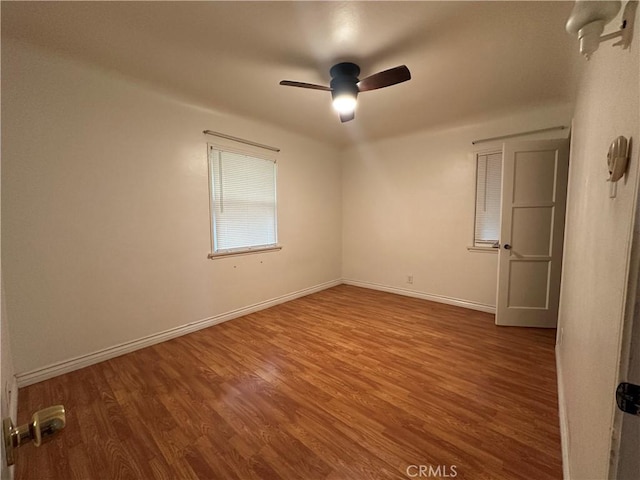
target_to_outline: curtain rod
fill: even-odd
[[[204,130],[203,133],[205,134],[223,138],[245,144],[277,152],[280,152],[280,149],[275,147],[270,146],[258,143],[248,140],[217,132],[209,130]]]
[[[481,139],[475,140],[471,142],[474,145],[478,143],[481,143],[496,140],[509,138],[526,135],[556,130],[563,130],[569,128],[565,126],[557,126],[535,130],[528,131],[511,134]]]

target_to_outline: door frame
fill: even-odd
[[[631,357],[640,359],[640,199],[636,188],[635,208],[630,252],[627,267],[627,280],[622,330],[620,336],[618,355],[618,368],[616,384],[625,381],[640,383],[640,365],[631,365]],[[633,418],[619,410],[616,405],[613,411],[613,417],[611,421],[612,439],[611,437],[609,479],[614,480],[618,478],[619,471],[630,467],[627,462],[636,460],[636,468],[640,468],[640,459],[628,456],[625,449],[631,446],[627,444],[629,440],[624,424],[633,421],[640,422],[640,419]],[[615,404],[615,389],[610,397]]]

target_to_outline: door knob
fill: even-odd
[[[505,244],[503,248],[507,250],[510,250],[512,248],[510,244]]]
[[[10,417],[3,420],[3,433],[7,465],[13,465],[15,462],[14,450],[24,444],[32,440],[37,448],[48,441],[56,434],[65,427],[66,421],[65,410],[63,405],[56,405],[37,411],[33,415],[30,423],[22,425],[15,428]]]

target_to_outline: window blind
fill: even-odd
[[[276,165],[274,161],[228,151],[220,150],[210,147],[209,154],[211,177],[212,227],[213,249],[214,253],[233,252],[275,246],[277,242],[276,191]]]
[[[477,154],[476,214],[475,215],[475,223],[474,244],[482,246],[488,244],[492,244],[498,241],[500,232],[501,177],[502,171],[502,153]]]

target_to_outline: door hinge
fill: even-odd
[[[626,413],[640,416],[640,385],[631,384],[631,383],[624,382],[619,384],[616,390],[616,402],[619,409]]]

